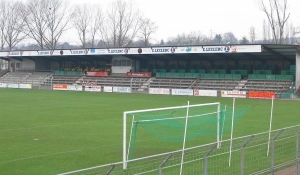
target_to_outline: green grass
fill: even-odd
[[[43,174],[54,174],[120,161],[122,160],[122,115],[124,111],[164,107],[177,106],[183,105],[188,100],[191,104],[219,102],[224,105],[232,106],[232,98],[176,96],[137,94],[97,93],[81,92],[34,90],[4,89],[0,89],[0,174],[20,174],[24,175]],[[252,109],[246,115],[234,129],[234,137],[267,131],[269,127],[271,100],[245,99],[236,99],[236,107],[243,107],[257,105]],[[273,121],[273,129],[277,129],[298,124],[299,124],[299,101],[275,100],[274,104]],[[145,145],[145,149],[151,151],[152,147]],[[153,149],[163,149],[156,145]]]

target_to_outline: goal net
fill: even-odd
[[[126,162],[131,159],[168,152],[181,149],[182,149],[183,142],[186,148],[200,145],[201,144],[208,143],[213,141],[220,142],[224,133],[231,130],[232,126],[232,108],[221,105],[218,101],[217,103],[212,103],[189,105],[161,108],[132,111],[127,111],[123,113],[123,154],[124,170],[126,167]],[[244,109],[236,109],[234,113],[235,117],[235,124],[238,122],[247,110],[246,108]]]

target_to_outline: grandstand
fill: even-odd
[[[300,84],[299,68],[300,66],[299,46],[293,45],[244,45],[226,46],[219,45],[215,46],[196,46],[158,47],[165,49],[145,48],[127,48],[128,52],[124,52],[125,48],[99,49],[88,49],[88,52],[72,52],[72,50],[54,50],[53,52],[27,51],[0,52],[0,58],[9,60],[10,64],[9,71],[2,71],[0,74],[0,83],[29,83],[36,87],[47,87],[56,84],[78,85],[85,86],[95,86],[128,87],[132,88],[132,92],[143,92],[147,93],[149,88],[165,88],[215,90],[220,91],[224,90],[229,91],[255,91],[272,92],[276,93],[278,97],[292,89],[297,90]],[[57,64],[57,57],[61,58],[61,63]],[[115,53],[111,50],[119,50]],[[143,49],[141,54],[139,49]],[[47,53],[52,55],[42,55]]]

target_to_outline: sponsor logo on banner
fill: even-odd
[[[23,52],[21,51],[16,51],[12,52],[9,52],[8,55],[11,56],[22,56],[23,54]]]
[[[113,92],[113,88],[109,86],[104,86],[104,92]]]
[[[170,48],[151,48],[153,54],[154,53],[175,53],[177,48],[176,47],[172,47]]]
[[[32,84],[19,84],[19,88],[24,89],[32,89]]]
[[[7,86],[7,84],[5,83],[0,83],[0,88],[6,88]]]
[[[192,51],[192,47],[187,47],[186,49],[186,53],[187,51],[188,53]]]
[[[8,83],[7,86],[9,88],[19,88],[19,85],[18,84]]]
[[[246,91],[221,91],[221,97],[231,97],[242,98],[246,98]]]
[[[230,52],[230,46],[204,46],[202,48],[204,53],[205,52],[218,53],[221,52]]]
[[[276,97],[275,94],[275,92],[269,92],[253,91],[249,91],[248,94],[249,98],[254,98],[267,99],[271,99]]]
[[[151,77],[152,72],[128,72],[127,71],[126,76],[131,77]]]
[[[71,50],[71,54],[74,55],[84,55],[88,53],[88,52],[87,48],[86,50]]]
[[[85,86],[85,91],[92,92],[101,92],[101,86]]]
[[[125,54],[124,49],[108,49],[108,53],[113,54],[124,54],[124,52]],[[128,49],[127,52],[128,54]]]
[[[237,45],[235,46],[231,46],[231,52],[233,53],[238,52],[236,53],[241,52],[261,52],[261,50],[262,50],[260,45]]]
[[[86,76],[98,76],[99,77],[104,76],[108,76],[108,72],[86,72]]]
[[[43,56],[52,55],[53,53],[53,51],[37,51],[39,56]]]
[[[216,97],[217,95],[217,90],[196,90],[198,89],[194,90],[194,96],[212,96]]]
[[[131,93],[131,88],[129,87],[113,87],[113,92],[127,93]]]
[[[67,90],[67,86],[69,85],[65,84],[53,84],[53,90]]]
[[[81,85],[67,85],[67,90],[76,91],[82,91],[82,89],[83,89]]]
[[[193,96],[193,90],[191,89],[172,89],[172,95],[184,95]]]
[[[160,94],[169,95],[170,93],[170,89],[164,88],[150,88],[149,90],[149,94]]]
[[[90,54],[107,54],[108,52],[108,50],[106,49],[90,49]]]

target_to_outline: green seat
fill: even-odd
[[[166,77],[173,77],[173,73],[169,72],[167,72],[166,75]]]
[[[192,77],[195,78],[197,78],[199,75],[199,73],[192,73]]]
[[[276,76],[274,75],[266,75],[266,79],[269,80],[276,80]]]
[[[228,79],[232,79],[232,74],[225,74],[225,77],[223,78]]]
[[[222,79],[226,78],[225,77],[225,74],[219,74],[219,78]]]
[[[192,78],[193,77],[193,73],[185,73],[185,77],[188,78]]]
[[[177,73],[172,73],[172,77],[181,77],[179,75],[181,74]]]
[[[293,75],[285,75],[285,80],[291,80],[295,77]]]
[[[211,74],[203,74],[203,78],[210,79],[211,78]]]
[[[232,78],[235,79],[241,79],[241,74],[232,74]]]
[[[219,78],[219,74],[211,74],[211,78],[218,79]]]
[[[179,77],[185,77],[185,73],[178,73],[179,75]]]

